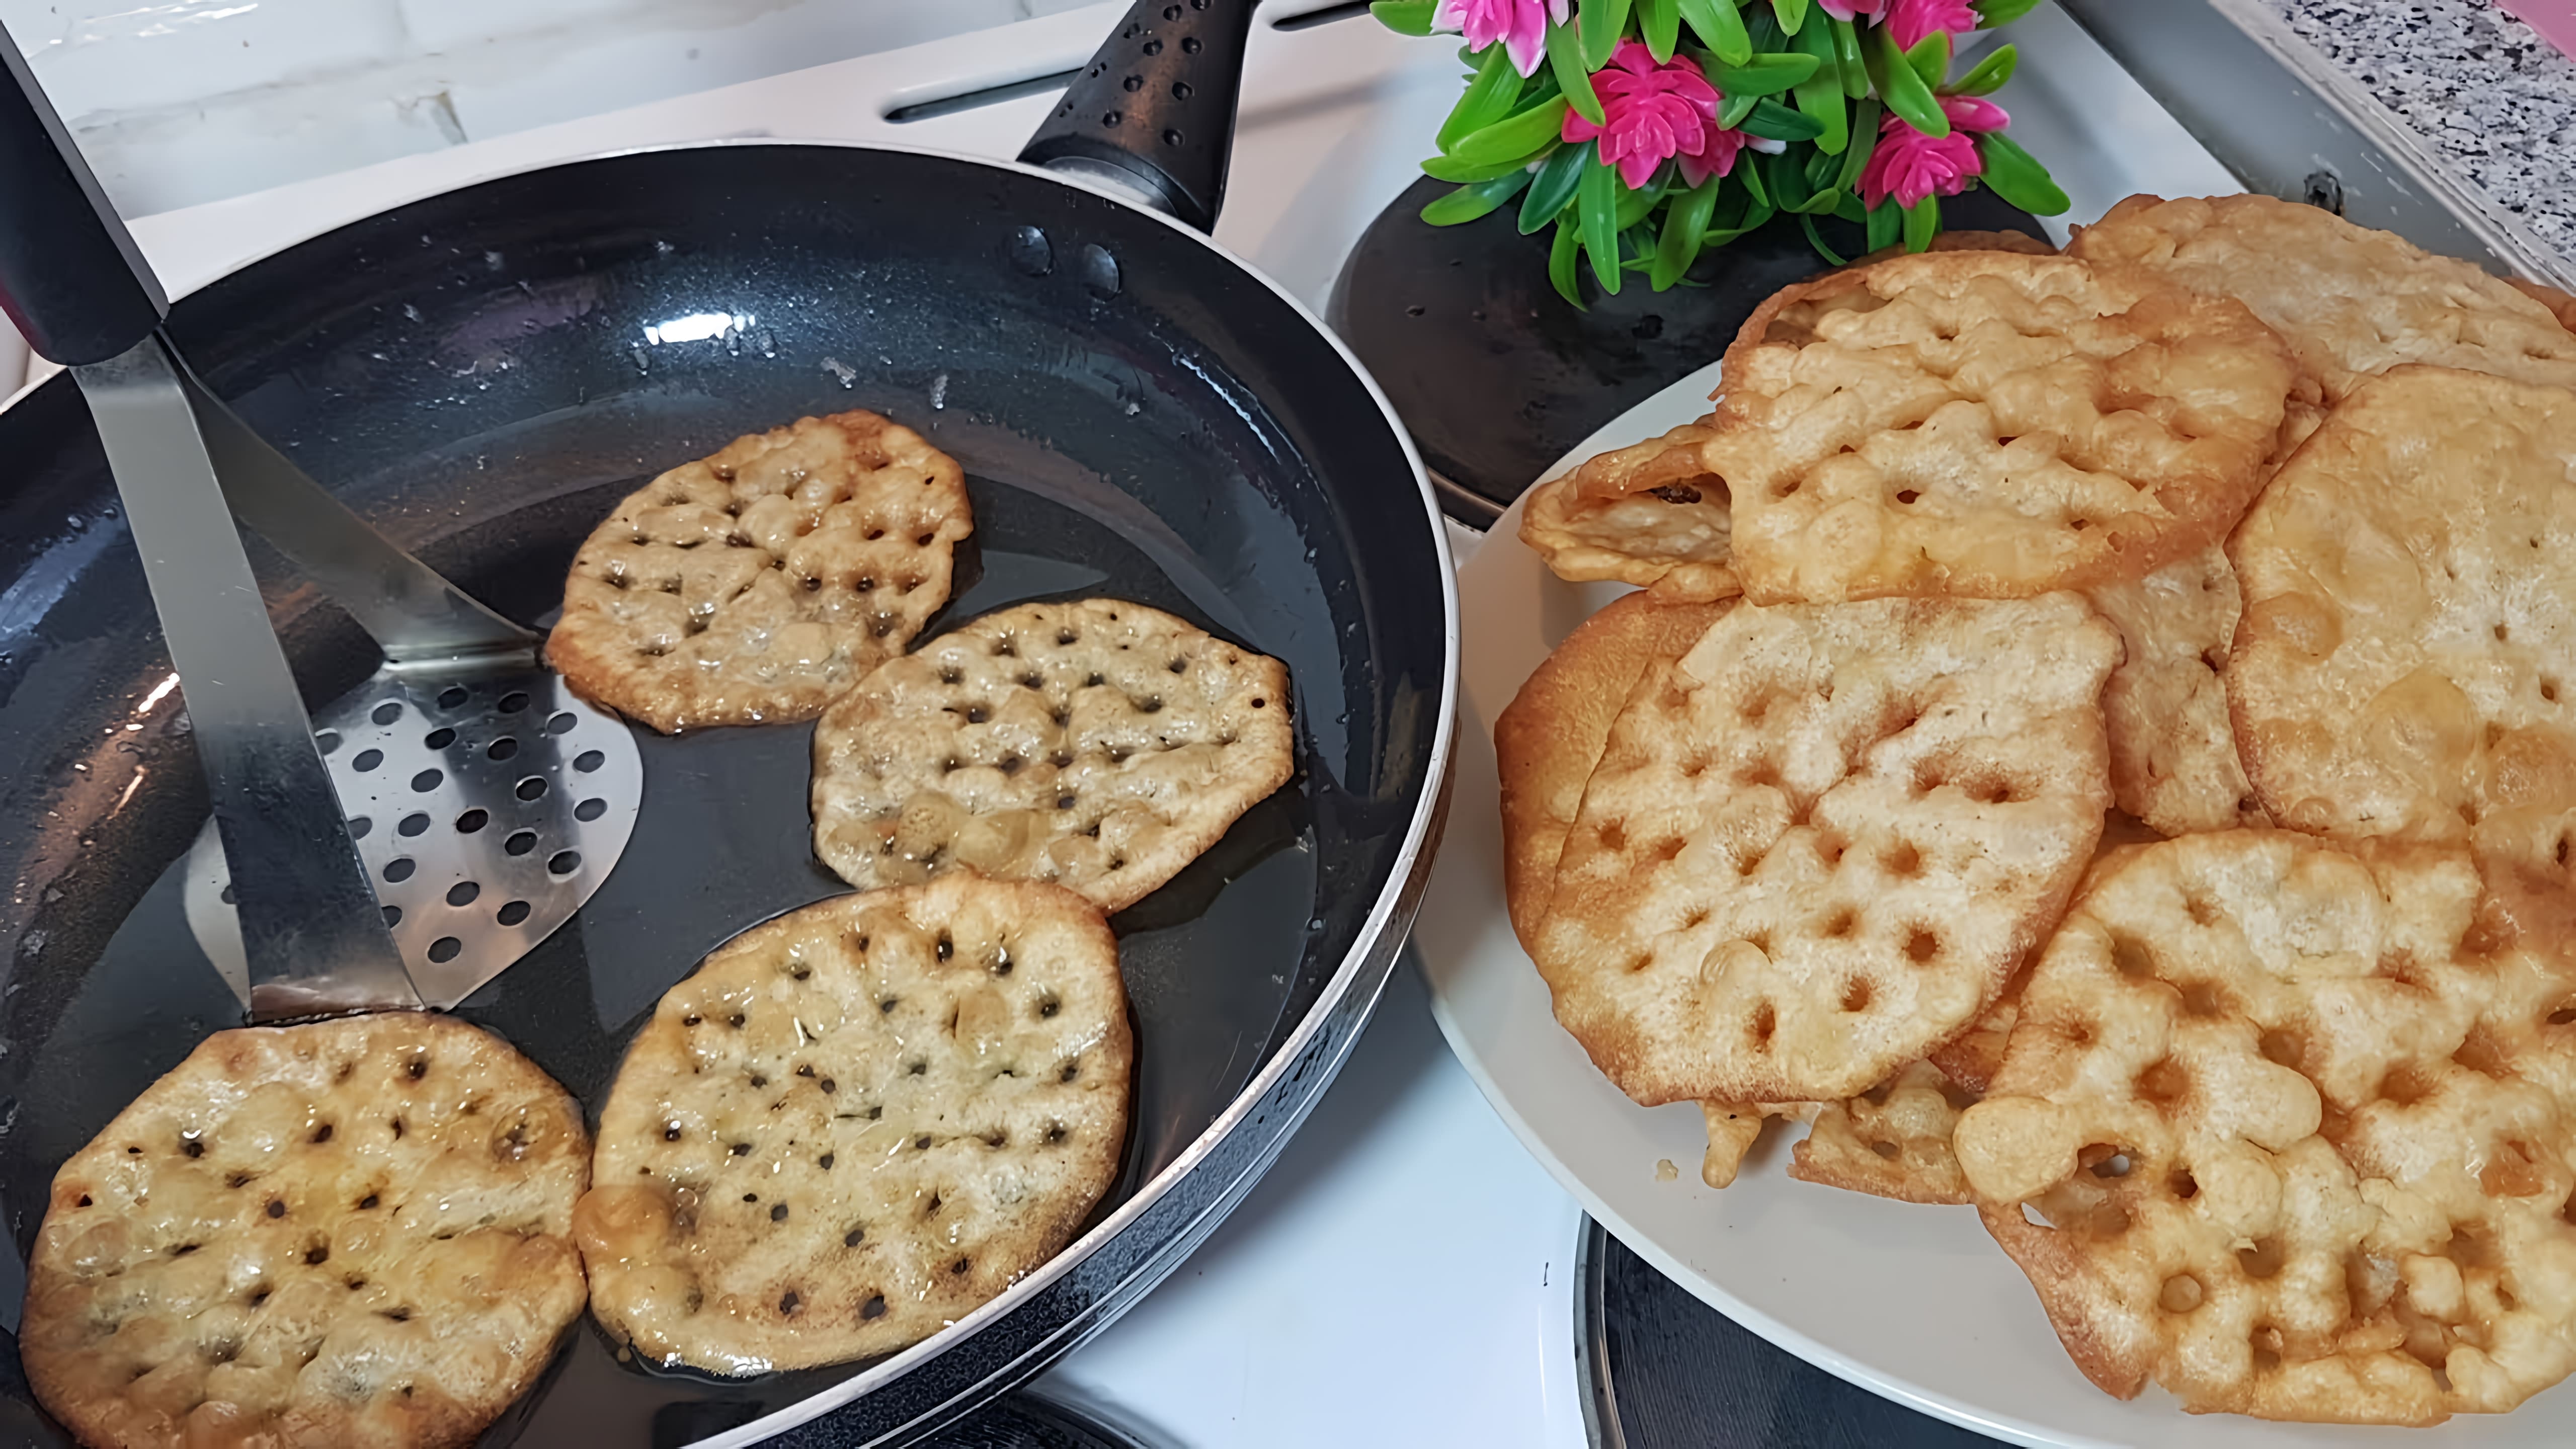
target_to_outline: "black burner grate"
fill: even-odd
[[[2000,1449],[2000,1442],[1928,1417],[1863,1390],[1774,1347],[1696,1299],[1587,1218],[1580,1253],[1576,1343],[1588,1432],[1593,1449]]]

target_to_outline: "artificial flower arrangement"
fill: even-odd
[[[1580,307],[1579,272],[1586,258],[1601,290],[1617,293],[1624,273],[1641,272],[1658,292],[1679,283],[1705,248],[1723,245],[1783,214],[1794,215],[1819,254],[1841,264],[1815,226],[1828,213],[1865,227],[1868,247],[1927,248],[1941,227],[1940,200],[1982,183],[2011,205],[2040,216],[2063,213],[2069,201],[2037,161],[2004,134],[2009,116],[1986,96],[2011,78],[2017,52],[2004,43],[1956,79],[1949,76],[1955,35],[2017,19],[2037,0],[1502,0],[1375,0],[1373,13],[1400,33],[1463,32],[1472,74],[1423,171],[1458,188],[1424,207],[1424,220],[1442,226],[1473,221],[1517,200],[1522,234],[1555,228],[1548,269],[1556,291]]]

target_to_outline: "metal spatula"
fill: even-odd
[[[157,282],[3,31],[0,55],[13,83],[0,98],[0,302],[38,353],[70,367],[92,409],[167,638],[215,809],[188,879],[189,921],[257,1022],[349,1010],[454,1005],[566,921],[606,876],[628,840],[641,796],[642,765],[629,730],[573,696],[539,662],[540,637],[495,614],[383,537],[247,428],[191,374],[159,329],[168,307]],[[235,517],[260,533],[351,614],[385,651],[382,670],[308,718],[234,526]]]

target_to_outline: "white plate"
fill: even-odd
[[[1696,1105],[1639,1108],[1608,1082],[1553,1019],[1549,994],[1509,927],[1502,890],[1498,796],[1490,724],[1551,647],[1625,586],[1562,583],[1518,540],[1515,506],[1461,570],[1463,714],[1446,840],[1415,933],[1442,1032],[1495,1109],[1550,1173],[1624,1243],[1714,1308],[1793,1354],[1865,1388],[1939,1417],[2018,1443],[2037,1446],[2160,1446],[2189,1440],[2195,1449],[2576,1445],[2576,1390],[2562,1384],[2507,1416],[2461,1416],[2432,1431],[2276,1425],[2228,1416],[2188,1417],[2157,1387],[2124,1404],[2090,1386],[2062,1351],[2027,1282],[1964,1207],[1911,1206],[1790,1180],[1776,1127],[1728,1190],[1710,1190],[1698,1178],[1705,1135]],[[1602,429],[1548,473],[1551,477],[1594,453],[1649,438],[1703,414],[1717,377],[1713,366],[1671,387]],[[1675,1167],[1675,1180],[1659,1180],[1658,1162]]]

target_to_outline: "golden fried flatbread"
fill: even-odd
[[[1920,595],[2019,597],[2135,577],[2217,542],[2257,491],[2277,442],[2296,372],[2280,341],[2237,302],[2205,298],[2137,269],[2098,268],[2070,259],[1988,251],[1904,257],[1788,289],[1755,312],[1728,353],[1720,427],[1698,453],[1731,487],[1733,566],[1750,598],[1767,603]]]
[[[2528,382],[2576,386],[2576,340],[2550,307],[2466,261],[2430,254],[2392,233],[2361,227],[2317,207],[2252,194],[2169,200],[2143,195],[2125,199],[2093,226],[2078,229],[2067,254],[2090,261],[2144,267],[2205,294],[2239,299],[2283,337],[2330,404],[2342,400],[2364,378],[2404,363],[2425,363],[2484,372]]]
[[[1558,858],[1587,782],[1605,747],[1612,722],[1642,672],[1653,662],[1678,659],[1726,609],[1726,604],[1668,603],[1643,592],[1616,599],[1568,636],[1532,674],[1493,727],[1499,768],[1507,902],[1514,927],[1526,945],[1531,941],[1552,893]]]

